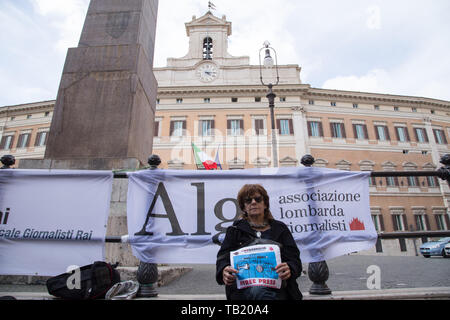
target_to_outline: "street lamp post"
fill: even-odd
[[[273,167],[278,167],[278,154],[277,149],[276,130],[274,112],[275,103],[274,103],[276,95],[272,90],[274,86],[278,85],[279,81],[279,77],[276,51],[271,47],[269,42],[265,41],[263,46],[260,50],[259,54],[260,68],[260,78],[262,85],[267,86],[268,88],[268,93],[266,97],[268,98],[271,118],[272,144]],[[266,69],[272,70],[275,65],[276,77],[276,83],[268,82],[264,82],[263,75],[263,67]],[[261,61],[261,54],[263,50],[265,53],[263,64]],[[273,52],[275,57],[275,62],[272,57],[271,52]]]

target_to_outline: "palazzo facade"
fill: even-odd
[[[185,26],[189,40],[189,52],[182,58],[167,58],[167,67],[153,68],[158,84],[157,111],[155,123],[153,152],[162,158],[161,168],[191,170],[200,169],[195,162],[192,144],[219,161],[223,169],[241,169],[273,166],[271,120],[267,97],[268,88],[260,83],[260,65],[251,65],[248,56],[236,57],[228,53],[228,38],[232,33],[232,26],[225,16],[218,18],[209,12],[199,18],[195,17]],[[356,171],[412,171],[435,170],[440,167],[440,157],[449,152],[450,126],[450,102],[429,98],[314,88],[301,82],[301,68],[297,65],[279,65],[278,69],[280,81],[274,88],[278,166],[300,166],[300,159],[307,153],[315,158],[315,166]],[[450,200],[450,190],[446,182],[433,177],[371,178],[370,185],[371,209],[376,228],[381,232],[425,230],[450,230],[448,208]],[[51,123],[55,100],[0,107],[0,154],[13,154],[17,160],[29,158],[38,159],[44,157],[46,141]],[[265,79],[274,79],[276,69],[262,71]]]

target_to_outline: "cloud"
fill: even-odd
[[[380,30],[381,28],[381,11],[380,7],[376,6],[371,6],[366,10],[369,16],[366,22],[367,29],[368,28],[372,30]]]
[[[66,0],[62,1],[46,0],[30,0],[37,13],[47,19],[48,23],[54,30],[56,37],[54,44],[54,48],[60,51],[65,52],[70,47],[76,47],[80,36],[82,28],[88,8],[89,0]]]
[[[322,87],[326,89],[346,90],[351,91],[369,92],[378,93],[384,93],[391,90],[389,85],[392,81],[390,75],[385,70],[379,69],[375,69],[370,71],[366,74],[361,76],[354,75],[344,76],[339,76],[328,80],[324,83]]]

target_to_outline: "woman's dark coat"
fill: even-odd
[[[302,265],[300,258],[300,252],[293,238],[291,233],[285,224],[276,220],[270,220],[271,230],[271,240],[278,242],[282,245],[280,250],[282,262],[286,262],[289,266],[291,271],[291,276],[286,282],[286,287],[281,289],[287,295],[287,299],[299,300],[303,298],[298,286],[296,279],[301,275]],[[250,242],[257,237],[256,233],[250,226],[246,220],[242,219],[234,222],[232,226],[227,229],[225,238],[217,255],[216,268],[216,280],[218,284],[224,285],[222,272],[225,267],[231,265],[229,253],[240,248],[244,245]],[[226,287],[226,295],[228,300],[241,300],[240,293],[235,283]]]

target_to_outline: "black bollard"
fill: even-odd
[[[15,163],[15,157],[11,155],[3,155],[0,160],[3,165],[0,169],[11,169],[11,165],[12,167]]]
[[[308,275],[313,284],[308,292],[312,295],[325,295],[333,293],[329,288],[326,283],[329,277],[329,270],[326,261],[321,261],[319,262],[315,262],[309,263],[308,268]],[[300,163],[306,167],[310,167],[314,164],[315,160],[313,156],[308,154],[308,155],[303,156]]]
[[[157,264],[151,263],[140,262],[137,272],[137,280],[139,284],[139,288],[137,293],[137,297],[155,297],[159,294],[156,289],[158,280],[158,273]],[[161,163],[161,158],[157,155],[151,155],[148,160],[148,164],[150,165],[150,170],[156,170]]]

